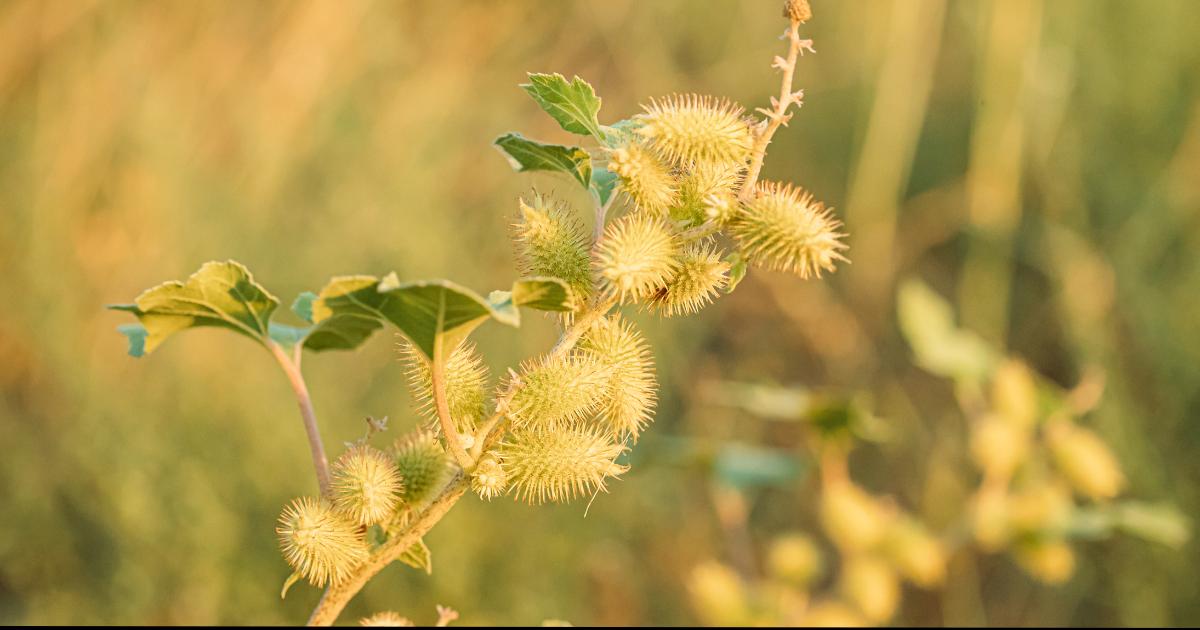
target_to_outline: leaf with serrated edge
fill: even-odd
[[[315,324],[304,341],[304,347],[314,351],[355,349],[383,325],[378,313],[384,300],[377,291],[378,279],[374,276],[359,275],[334,277],[307,306],[311,319]],[[299,306],[298,314],[305,309],[299,297],[293,309]]]
[[[589,186],[592,176],[592,165],[590,155],[581,148],[539,143],[525,138],[521,134],[513,132],[499,137],[494,143],[506,157],[513,169],[519,172],[536,171],[562,172],[571,176],[585,188]]]
[[[401,562],[411,567],[424,571],[428,574],[432,574],[432,559],[430,550],[423,540],[418,540],[416,543],[402,553],[397,559]]]
[[[144,333],[128,326],[119,329],[130,339],[130,355],[137,356],[151,352],[173,334],[193,327],[214,326],[228,328],[264,344],[268,341],[269,319],[280,301],[254,281],[249,271],[241,264],[231,260],[223,262],[212,261],[204,264],[184,282],[171,281],[150,289],[138,296],[133,304],[111,305],[107,308],[134,313],[144,328]]]
[[[572,293],[568,285],[560,279],[551,277],[536,277],[519,280],[514,284],[511,294],[511,299],[515,305],[546,311],[569,311],[573,309]]]
[[[581,135],[592,135],[599,139],[603,139],[597,117],[601,104],[601,99],[596,96],[592,86],[576,75],[570,83],[560,74],[529,73],[530,83],[520,85],[565,131]]]

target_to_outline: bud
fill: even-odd
[[[636,441],[641,430],[651,421],[656,401],[656,382],[652,355],[649,346],[631,322],[614,315],[599,322],[586,333],[578,344],[579,351],[594,358],[608,370],[607,392],[600,408],[601,421],[607,425],[613,437],[619,441],[629,437]]]
[[[1010,523],[1016,530],[1026,533],[1056,532],[1063,530],[1074,508],[1069,490],[1057,481],[1040,481],[1013,493],[1009,499],[1008,510]]]
[[[413,622],[400,614],[392,611],[383,611],[360,620],[360,626],[367,627],[410,627],[415,626]]]
[[[845,236],[837,230],[842,226],[820,202],[815,202],[812,195],[788,184],[783,185],[772,182],[762,182],[757,185],[754,197],[741,208],[730,225],[731,231],[752,264],[769,269],[792,272],[804,278],[814,275],[819,278],[822,270],[833,271],[835,262],[846,258],[840,253],[847,246],[839,240]]]
[[[447,404],[457,430],[463,433],[473,433],[475,426],[485,416],[486,396],[485,390],[489,372],[472,343],[462,343],[447,358],[444,368],[445,388]],[[419,411],[429,422],[429,426],[436,432],[441,430],[433,390],[430,365],[424,354],[405,338],[400,344],[400,350],[406,364],[409,388]]]
[[[973,429],[970,439],[970,450],[976,465],[987,475],[1005,479],[1009,479],[1019,465],[1024,462],[1028,454],[1030,443],[1029,429],[1024,425],[1014,424],[998,416],[988,416],[981,419]]]
[[[981,549],[986,552],[996,552],[1007,544],[1012,534],[1010,524],[1008,496],[1002,491],[998,492],[986,490],[976,495],[971,505],[971,523],[974,536]]]
[[[996,412],[1005,420],[1019,427],[1032,427],[1038,418],[1038,393],[1034,376],[1026,364],[1020,360],[1010,358],[1001,363],[996,369],[992,383],[992,402]]]
[[[398,502],[398,493],[404,488],[399,472],[387,456],[370,446],[360,445],[350,449],[335,461],[332,470],[332,481],[331,485],[334,507],[341,512],[350,520],[360,525],[370,525],[382,522],[392,514]]]
[[[851,607],[839,601],[832,601],[828,600],[814,603],[805,614],[798,625],[804,627],[865,627],[871,624]]]
[[[516,428],[534,425],[552,427],[584,419],[600,405],[605,395],[611,373],[594,356],[580,354],[562,359],[542,359],[526,362],[519,377],[520,385],[508,405],[506,413]]]
[[[577,425],[567,425],[558,427],[535,426],[521,429],[514,428],[500,447],[502,465],[518,498],[534,504],[567,501],[577,497],[605,490],[606,477],[615,477],[625,472],[628,467],[614,463],[615,459],[625,450],[624,446],[614,443],[593,428]]]
[[[688,590],[695,608],[700,618],[707,626],[738,626],[747,624],[751,613],[749,599],[744,585],[736,573],[731,568],[716,562],[708,561],[694,568],[688,582]]]
[[[891,560],[897,571],[914,584],[923,588],[932,588],[940,585],[945,578],[947,559],[947,553],[942,543],[934,537],[919,523],[911,519],[905,519],[891,529],[888,536],[887,549]]]
[[[678,199],[678,190],[676,182],[668,167],[660,161],[658,157],[644,146],[636,141],[631,141],[610,151],[608,168],[621,179],[621,188],[632,200],[639,209],[656,216],[666,215],[670,208],[676,204]]]
[[[320,587],[330,583],[337,583],[344,579],[367,558],[366,545],[356,531],[356,526],[339,516],[327,502],[309,497],[303,497],[295,500],[282,511],[276,531],[284,558],[293,569],[315,586]]]
[[[839,549],[845,552],[861,551],[873,548],[881,542],[889,524],[889,514],[875,499],[849,481],[830,484],[821,496],[820,517],[826,533]]]
[[[697,163],[692,166],[680,181],[679,205],[671,210],[671,217],[676,220],[686,221],[693,225],[698,225],[710,220],[722,225],[728,222],[737,206],[737,194],[741,187],[743,176],[743,165],[723,163]]]
[[[767,561],[768,572],[774,578],[792,583],[801,587],[806,587],[821,575],[823,562],[820,551],[810,537],[798,533],[785,535],[775,539],[768,550]]]
[[[561,279],[570,286],[577,305],[585,303],[592,289],[592,273],[586,234],[577,218],[564,203],[555,203],[548,197],[535,193],[527,203],[525,199],[520,200],[520,219],[513,227],[514,240],[516,244],[522,273],[526,276],[547,276]]]
[[[678,168],[701,163],[721,163],[740,167],[748,160],[754,139],[750,127],[743,118],[743,108],[726,100],[693,94],[670,96],[643,106],[644,112],[636,117],[642,124],[635,131],[646,139],[653,149]]]
[[[481,458],[472,472],[471,487],[483,500],[489,500],[503,493],[507,485],[507,477],[497,457],[491,453]]]
[[[609,224],[597,249],[597,264],[608,294],[626,303],[649,297],[666,285],[678,267],[677,255],[679,250],[678,240],[666,223],[648,215],[639,213],[625,216]]]
[[[1067,421],[1059,421],[1047,428],[1047,438],[1057,467],[1079,493],[1094,500],[1104,500],[1116,497],[1125,485],[1125,478],[1115,457],[1104,442],[1094,433],[1085,428],[1074,425]]]
[[[695,243],[685,248],[678,259],[679,267],[666,286],[655,294],[650,303],[650,307],[666,317],[696,313],[711,302],[727,284],[730,265],[721,259],[721,254],[713,245],[705,243]]]
[[[444,483],[450,470],[451,462],[434,433],[426,430],[419,430],[396,439],[392,452],[395,464],[405,482],[400,497],[409,504],[419,504],[432,496]]]
[[[804,23],[811,19],[812,13],[808,0],[785,0],[783,16],[793,22]]]
[[[1024,543],[1017,548],[1015,556],[1022,568],[1041,582],[1052,585],[1060,584],[1068,580],[1074,572],[1075,564],[1075,556],[1072,549],[1066,542],[1059,540],[1033,541]]]
[[[840,590],[847,600],[855,604],[867,619],[877,624],[886,622],[894,615],[900,599],[900,585],[896,575],[886,562],[870,557],[862,556],[849,559],[843,567],[840,583]]]

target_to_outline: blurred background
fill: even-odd
[[[275,624],[303,621],[320,593],[301,584],[280,602],[279,587],[288,574],[272,532],[281,505],[315,486],[304,436],[286,380],[259,347],[221,330],[188,331],[143,360],[129,358],[116,326],[128,318],[102,309],[167,279],[184,278],[206,260],[238,259],[284,303],[338,274],[397,272],[402,279],[447,277],[482,292],[507,285],[515,277],[507,234],[518,196],[535,186],[586,203],[566,179],[512,173],[490,141],[509,129],[551,142],[575,143],[518,88],[528,70],[581,75],[603,96],[602,123],[629,117],[647,97],[690,91],[727,96],[753,109],[779,90],[771,65],[784,26],[777,0],[552,2],[195,2],[2,0],[0,4],[0,612],[0,623]],[[690,320],[637,317],[653,340],[663,390],[657,422],[636,447],[632,471],[592,503],[530,508],[506,499],[485,503],[469,497],[427,538],[435,563],[431,577],[396,564],[370,584],[341,620],[388,608],[430,624],[436,603],[456,607],[465,623],[685,624],[700,621],[687,589],[694,566],[707,561],[754,565],[777,532],[815,529],[811,461],[775,423],[711,401],[712,384],[727,381],[825,391],[864,400],[887,427],[887,440],[856,450],[849,467],[860,485],[936,522],[977,481],[964,453],[964,420],[951,384],[918,369],[896,323],[896,287],[918,277],[951,302],[963,325],[1067,389],[1093,371],[1105,376],[1104,398],[1084,422],[1111,444],[1129,479],[1128,494],[1200,516],[1200,255],[1200,3],[1188,1],[998,0],[813,1],[815,18],[802,29],[818,50],[798,65],[805,106],[771,145],[764,176],[806,186],[846,221],[852,264],[821,281],[753,271],[737,291]],[[1160,625],[1200,623],[1200,550],[1120,537],[1078,545],[1075,577],[1061,586],[1041,586],[1000,556],[955,562],[943,590],[906,592],[895,623]],[[390,416],[396,432],[416,422],[390,338],[381,334],[359,352],[310,355],[305,369],[330,450],[363,434],[365,415]],[[496,373],[553,343],[553,323],[532,316],[518,333],[489,325],[475,335]],[[729,484],[729,470],[778,465],[786,473]]]

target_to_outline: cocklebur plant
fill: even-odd
[[[923,283],[907,281],[897,296],[900,325],[921,368],[955,381],[955,392],[970,428],[963,448],[974,470],[963,471],[964,479],[976,474],[979,485],[946,509],[956,517],[935,529],[890,496],[870,492],[852,478],[848,457],[859,444],[887,438],[878,420],[856,399],[832,400],[809,391],[730,383],[716,387],[713,402],[751,411],[757,415],[804,423],[803,456],[815,460],[819,481],[815,520],[822,537],[800,530],[781,532],[766,545],[762,574],[743,575],[720,562],[708,561],[694,568],[688,587],[700,619],[712,625],[761,625],[850,626],[885,624],[893,620],[904,600],[905,586],[928,591],[941,591],[951,580],[949,558],[956,554],[1005,554],[1032,579],[1047,585],[1063,584],[1076,574],[1078,545],[1124,533],[1175,548],[1189,539],[1189,522],[1172,506],[1121,499],[1128,484],[1116,455],[1095,432],[1082,425],[1103,391],[1094,377],[1068,390],[1039,375],[1023,361],[991,347],[972,331],[956,327],[951,307]]]
[[[688,94],[649,99],[641,112],[608,125],[600,123],[601,100],[587,82],[554,74],[532,74],[522,87],[566,132],[583,137],[590,148],[538,142],[510,132],[494,142],[516,171],[543,171],[563,175],[586,190],[593,202],[591,234],[575,207],[546,193],[532,192],[518,199],[512,234],[520,277],[511,287],[484,296],[446,280],[402,282],[395,276],[337,276],[318,292],[301,294],[291,306],[304,325],[293,326],[272,320],[279,303],[239,262],[208,262],[184,282],[169,282],[142,293],[132,304],[111,307],[134,314],[140,323],[121,326],[135,357],[151,351],[176,332],[195,327],[222,327],[249,337],[269,351],[289,379],[299,404],[318,481],[318,496],[300,497],[284,508],[276,528],[284,558],[293,571],[283,589],[302,579],[327,590],[308,622],[329,625],[369,579],[395,560],[429,572],[432,556],[422,538],[469,489],[485,500],[505,494],[535,504],[595,496],[629,468],[620,459],[652,421],[657,389],[651,350],[633,321],[616,312],[623,305],[666,317],[692,314],[734,289],[749,265],[789,271],[805,278],[833,270],[846,246],[830,212],[792,184],[758,181],[769,141],[803,96],[791,86],[795,64],[812,43],[799,37],[799,28],[809,15],[805,1],[791,0],[786,11],[788,52],[774,61],[783,74],[779,96],[756,117],[723,98]],[[302,353],[355,349],[387,324],[395,327],[421,426],[382,451],[369,442],[384,425],[378,421],[329,466],[311,398],[300,368]],[[488,320],[519,327],[522,307],[556,314],[562,333],[548,353],[528,359],[491,389],[487,366],[467,336]],[[400,620],[391,614],[370,618],[377,622]]]

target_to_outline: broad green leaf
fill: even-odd
[[[597,117],[601,104],[601,99],[596,96],[592,86],[576,75],[570,83],[560,74],[529,73],[530,83],[519,86],[533,97],[536,102],[568,132],[583,135],[593,135],[598,139],[602,139],[599,122]]]
[[[150,289],[138,296],[133,304],[111,305],[107,308],[133,313],[145,329],[144,333],[128,326],[119,329],[130,339],[130,355],[137,356],[152,351],[173,334],[193,327],[214,326],[227,328],[265,344],[268,338],[270,317],[280,301],[255,282],[245,266],[234,261],[216,262],[207,262],[184,282],[171,281]]]
[[[498,308],[471,290],[445,280],[423,281],[398,284],[393,273],[378,284],[378,294],[384,298],[378,310],[381,317],[396,326],[430,361],[437,361],[446,356],[477,327],[489,318],[494,318],[503,323],[514,327],[519,325],[519,317],[515,308]]]
[[[642,125],[639,121],[632,119],[624,119],[609,126],[602,126],[601,129],[603,135],[602,142],[607,146],[611,148],[616,147],[622,144],[626,136]]]
[[[617,176],[612,172],[603,167],[596,167],[593,172],[591,178],[590,189],[595,195],[602,206],[608,203],[614,191],[617,181]]]
[[[432,574],[432,559],[430,550],[423,540],[419,540],[413,546],[403,552],[397,559],[401,562],[411,567],[424,571],[428,574]]]
[[[980,337],[972,331],[958,328],[955,324],[953,310],[947,302],[925,284],[916,280],[908,280],[901,285],[898,296],[898,316],[900,327],[913,350],[918,365],[933,373],[958,380],[979,381],[989,374],[999,359],[996,352]]]
[[[335,277],[312,300],[302,294],[293,306],[293,310],[303,317],[306,310],[313,325],[304,341],[305,348],[315,351],[355,349],[384,324],[378,312],[386,299],[379,295],[377,288],[379,282],[376,277],[360,275]]]
[[[592,174],[592,167],[590,155],[581,148],[539,143],[525,138],[518,133],[512,132],[499,137],[494,143],[508,159],[513,169],[519,172],[534,171],[543,171],[560,172],[568,174],[586,188],[590,185]]]

